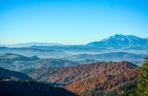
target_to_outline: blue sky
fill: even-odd
[[[57,43],[70,44],[84,44],[93,41],[99,40],[115,34],[131,34],[142,37],[148,37],[148,0],[0,0],[0,44],[12,44],[16,43],[39,42]]]

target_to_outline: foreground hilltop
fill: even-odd
[[[54,87],[49,85],[49,84],[37,82],[32,79],[28,76],[22,73],[14,71],[11,71],[6,69],[0,68],[0,96],[76,96],[75,94],[62,88]]]
[[[75,94],[62,88],[60,88],[47,85],[49,84],[38,83],[40,82],[24,81],[0,81],[0,96],[76,96]]]
[[[51,75],[50,73],[50,76],[47,81],[51,83],[51,82],[57,84],[65,85],[64,87],[69,90],[80,95],[84,95],[87,96],[86,93],[89,93],[90,91],[95,89],[99,87],[100,89],[101,87],[102,92],[106,93],[115,92],[116,95],[121,95],[125,85],[126,86],[128,84],[132,86],[135,82],[138,75],[138,67],[128,62],[110,62],[108,63],[102,62],[98,63],[97,63],[89,65],[81,65],[78,67],[65,68],[55,72]]]

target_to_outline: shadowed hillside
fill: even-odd
[[[14,71],[11,71],[6,69],[0,68],[0,80],[6,79],[4,80],[9,79],[7,80],[11,79],[10,80],[12,79],[15,80],[32,80],[30,77],[22,73]]]
[[[64,89],[60,88],[52,87],[47,84],[40,83],[28,81],[17,81],[19,82],[13,81],[0,81],[0,96],[76,96],[75,94],[68,91]]]
[[[46,84],[38,82],[33,81],[30,77],[22,73],[13,71],[10,71],[6,69],[0,68],[0,96],[76,96],[76,95],[62,88],[59,88],[51,86],[48,84]]]

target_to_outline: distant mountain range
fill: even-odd
[[[30,43],[26,43],[16,44],[8,45],[4,45],[2,46],[11,47],[15,47],[19,48],[20,47],[24,47],[37,46],[62,46],[62,44],[56,43],[42,43],[36,42],[32,42]]]
[[[83,54],[73,55],[68,57],[62,58],[64,59],[73,61],[78,62],[82,64],[82,63],[84,64],[88,64],[91,62],[89,61],[93,61],[90,63],[105,61],[109,62],[110,61],[126,61],[131,62],[135,64],[140,64],[144,61],[144,57],[146,56],[142,55],[139,55],[131,53],[123,52],[109,52],[111,53],[97,54]]]
[[[36,56],[41,59],[55,59],[53,60],[57,62],[57,59],[60,60],[64,59],[65,60],[80,61],[76,63],[85,63],[85,61],[89,63],[92,63],[98,61],[128,61],[138,64],[143,62],[143,58],[147,55],[148,51],[148,39],[146,38],[142,38],[135,36],[131,35],[127,35],[117,34],[115,35],[110,37],[99,41],[90,42],[90,43],[82,45],[67,45],[57,44],[39,43],[35,43],[19,44],[12,47],[4,46],[2,47],[1,45],[0,50],[0,54],[5,54],[9,53],[22,55],[28,57],[33,57],[31,58],[37,59],[37,58],[33,56]],[[23,66],[18,62],[14,62],[16,63],[21,66]],[[24,59],[26,58],[22,57],[20,57]],[[42,60],[37,60],[39,61],[41,62]],[[75,60],[73,59],[71,58],[75,58]],[[64,62],[66,61],[62,61],[60,62]],[[49,63],[49,60],[45,60],[48,61]],[[34,61],[38,61],[36,60],[34,60]]]
[[[146,38],[142,38],[132,35],[127,35],[117,34],[115,35],[110,37],[102,40],[101,41],[97,41],[89,43],[87,44],[90,46],[101,47],[105,47],[120,48],[138,48],[142,49],[141,48],[143,49],[148,48],[148,40]]]
[[[111,36],[107,38],[103,39],[99,41],[97,41],[91,42],[85,45],[86,46],[101,47],[106,47],[121,48],[136,48],[134,47],[140,48],[138,47],[143,48],[148,48],[148,38],[142,38],[132,35],[128,35],[116,34],[113,36]],[[11,45],[5,45],[1,44],[1,46],[10,47],[24,47],[39,46],[74,46],[72,45],[65,45],[57,43],[42,43],[36,42],[32,42],[30,43],[15,44]]]

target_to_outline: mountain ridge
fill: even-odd
[[[131,62],[135,64],[137,63],[138,64],[142,64],[144,61],[144,55],[140,55],[126,52],[108,52],[110,53],[95,54],[82,54],[74,55],[63,58],[64,59],[74,61],[80,61],[91,60],[95,60],[95,62],[98,61],[98,62],[101,61],[107,61],[105,62],[114,61],[126,61]]]
[[[30,43],[25,43],[11,44],[6,44],[8,45],[4,44],[0,44],[1,46],[6,47],[15,47],[13,48],[18,47],[19,48],[20,47],[24,47],[39,46],[66,46],[64,45],[70,46],[74,46],[72,45],[57,43],[50,43],[36,42],[28,42]],[[126,35],[120,34],[116,34],[111,36],[110,36],[106,38],[96,41],[94,41],[84,44],[77,44],[80,45],[89,45],[94,42],[102,42],[108,40],[112,38],[119,38],[117,39],[121,38],[124,39],[122,38],[127,38],[131,39],[129,38],[135,39],[148,40],[148,38],[143,38],[138,36],[132,35]],[[76,43],[75,45],[77,45]]]
[[[144,38],[141,38],[133,35],[129,35],[115,34],[117,35],[111,36],[108,38],[103,39],[99,41],[97,41],[91,42],[86,45],[90,46],[94,46],[99,47],[99,46],[102,47],[105,46],[103,47],[107,47],[122,48],[129,48],[140,47],[141,46],[145,48],[146,47],[148,47],[148,40]]]

